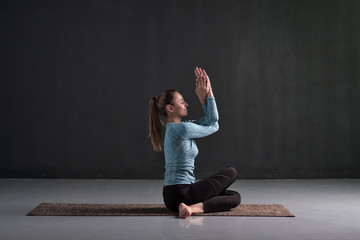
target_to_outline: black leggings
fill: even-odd
[[[173,211],[178,212],[179,203],[185,203],[186,205],[190,205],[202,202],[204,206],[204,213],[209,212],[224,211],[239,205],[241,201],[240,193],[226,189],[237,179],[237,172],[235,168],[230,167],[219,172],[206,179],[197,182],[192,184],[182,184],[166,186],[163,189],[163,196],[164,202],[167,208]]]

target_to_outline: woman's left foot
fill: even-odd
[[[190,216],[191,216],[192,212],[191,214],[191,208],[185,204],[183,203],[182,202],[179,206],[179,218],[186,218]]]

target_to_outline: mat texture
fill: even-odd
[[[58,203],[42,203],[29,212],[26,216],[176,216],[177,214],[167,209],[164,204],[102,204]],[[200,216],[242,216],[265,217],[296,217],[290,211],[280,204],[242,204],[228,211],[200,214],[196,214]]]

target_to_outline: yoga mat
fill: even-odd
[[[27,214],[27,216],[175,216],[179,214],[167,209],[164,204],[94,204],[72,203],[41,203]],[[240,216],[263,217],[296,217],[290,211],[280,204],[242,204],[230,210],[222,212],[216,212],[201,214],[196,214],[196,216]]]

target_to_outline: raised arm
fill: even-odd
[[[217,122],[215,122],[211,125],[207,126],[208,125],[199,125],[195,123],[189,122],[183,122],[179,124],[173,124],[166,127],[172,128],[182,137],[186,139],[190,139],[206,137],[206,136],[210,135],[215,132],[219,130],[219,126]]]

